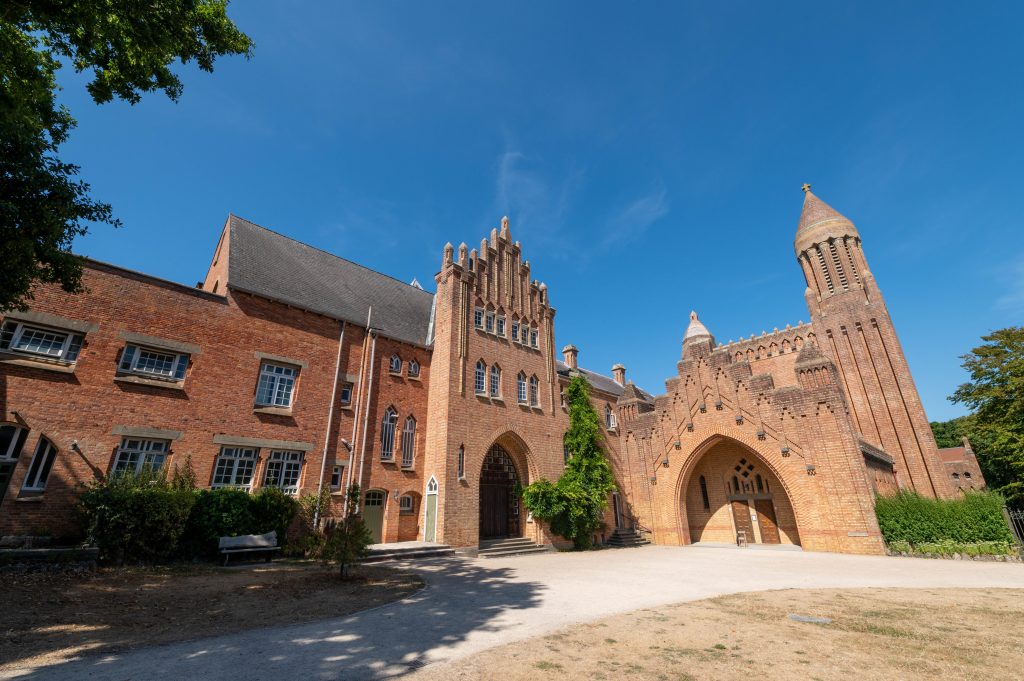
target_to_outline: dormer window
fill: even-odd
[[[389,372],[393,374],[400,374],[402,369],[402,360],[397,354],[393,354],[389,360]]]
[[[67,330],[38,326],[16,320],[6,320],[0,330],[0,350],[24,355],[28,358],[71,364],[76,361],[83,343],[84,335]]]
[[[409,377],[415,378],[419,377],[420,373],[420,367],[419,363],[415,360],[410,360],[408,364],[408,373]]]

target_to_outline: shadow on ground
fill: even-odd
[[[445,657],[444,650],[467,639],[472,633],[493,631],[516,619],[515,612],[538,606],[544,586],[538,583],[515,581],[515,569],[491,568],[456,558],[427,561],[415,567],[427,582],[427,587],[401,601],[344,617],[283,627],[256,630],[164,646],[155,646],[118,654],[90,656],[52,666],[17,672],[11,678],[26,679],[212,679],[235,678],[260,679],[306,677],[332,679],[368,679],[398,676]]]

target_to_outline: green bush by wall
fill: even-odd
[[[883,538],[890,546],[895,542],[907,542],[913,544],[953,542],[962,543],[995,542],[1012,542],[1012,537],[1002,512],[1004,501],[1002,496],[993,492],[970,492],[961,498],[951,499],[935,499],[923,497],[915,493],[902,492],[892,497],[879,496],[876,500],[876,513]]]

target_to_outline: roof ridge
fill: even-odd
[[[409,289],[432,296],[435,294],[420,287],[416,287],[393,276],[379,271],[362,264],[336,254],[277,231],[273,229],[265,227],[239,215],[229,212],[229,219],[239,220],[257,228],[293,242],[311,250],[318,251],[334,258],[391,280]]]

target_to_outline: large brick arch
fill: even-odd
[[[769,442],[750,438],[737,428],[738,432],[723,432],[699,433],[696,445],[690,447],[690,452],[677,470],[672,487],[673,520],[681,543],[691,543],[689,520],[686,511],[686,494],[696,467],[715,446],[726,442],[736,445],[742,450],[748,452],[758,463],[766,468],[778,481],[794,515],[797,533],[802,535],[808,523],[811,512],[809,502],[791,465],[782,465],[780,453],[772,453]]]
[[[488,444],[475,460],[482,464],[483,458],[493,445],[498,445],[508,453],[516,467],[522,485],[526,485],[540,477],[540,473],[535,460],[534,450],[510,423],[492,431],[485,440]],[[479,476],[480,470],[471,471],[467,470],[467,475],[474,475]]]

